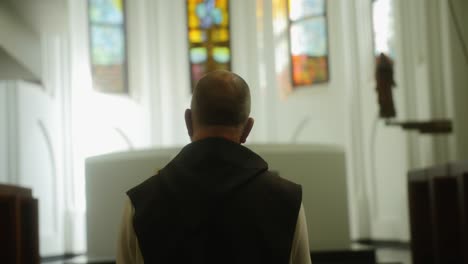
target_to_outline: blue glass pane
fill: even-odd
[[[327,41],[326,22],[324,17],[317,18],[313,18],[302,21],[296,23],[291,26],[291,49],[292,55],[305,55],[313,57],[317,57],[327,55]]]
[[[294,21],[304,17],[309,16],[323,15],[325,12],[325,4],[324,0],[289,0],[289,15],[290,19]]]
[[[197,4],[195,12],[200,22],[200,26],[203,28],[209,28],[213,26],[214,25],[219,25],[222,23],[223,19],[223,15],[222,10],[215,5],[215,1],[213,0],[205,0],[201,3]]]
[[[124,17],[123,12],[123,0],[89,0],[89,10],[91,22],[96,23],[123,24]]]
[[[92,63],[94,64],[105,65],[120,64],[124,62],[125,58],[125,49],[124,34],[122,30],[118,27],[100,26],[91,26],[91,33]]]

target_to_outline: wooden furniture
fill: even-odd
[[[0,185],[0,263],[16,263],[20,264],[25,263],[39,263],[38,232],[38,203],[37,199],[32,198],[32,194],[30,189],[7,185]]]
[[[409,202],[412,252],[413,264],[425,263],[423,264],[468,263],[468,166],[468,162],[458,162],[429,168],[410,171],[408,175],[408,193]]]

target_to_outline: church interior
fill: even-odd
[[[233,71],[245,79],[251,90],[251,112],[255,125],[245,145],[261,155],[282,176],[302,185],[312,263],[468,263],[468,0],[104,0],[0,0],[0,235],[0,263],[114,263],[118,228],[126,191],[162,169],[190,141],[184,122],[184,111],[189,108],[193,87],[204,74],[217,69]]]

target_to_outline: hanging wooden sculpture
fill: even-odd
[[[382,52],[377,58],[376,65],[376,70],[375,74],[376,82],[376,88],[378,99],[379,106],[380,110],[380,114],[379,114],[381,118],[394,118],[396,115],[392,91],[393,87],[396,86],[394,79],[393,63],[392,59],[387,56]]]

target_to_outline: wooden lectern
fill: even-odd
[[[39,263],[38,208],[38,201],[32,197],[31,189],[8,185],[4,185],[0,184],[0,262],[3,263],[34,264]]]

